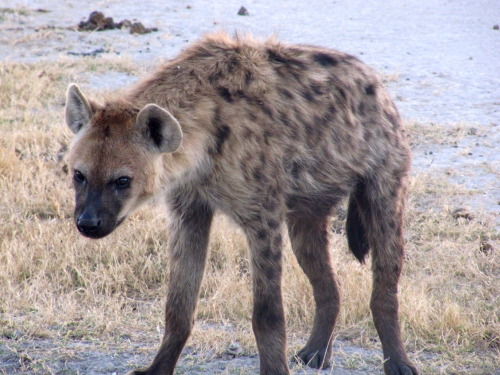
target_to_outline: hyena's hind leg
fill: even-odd
[[[329,367],[332,353],[332,335],[340,305],[340,296],[338,284],[333,270],[328,245],[329,227],[329,220],[326,214],[318,217],[302,216],[293,213],[288,216],[287,222],[289,235],[294,253],[299,263],[312,285],[316,308],[314,322],[310,337],[304,348],[296,354],[295,359],[309,365],[311,367],[320,369]]]
[[[169,234],[169,274],[165,323],[165,331],[161,346],[153,362],[148,368],[133,371],[128,375],[162,375],[173,374],[175,365],[191,332],[194,320],[194,315],[206,260],[209,235],[213,214],[212,208],[193,191],[178,191],[171,194],[170,202],[172,221]]]
[[[351,197],[351,202],[349,207],[351,218],[351,225],[357,221],[363,227],[357,232],[367,238],[360,238],[358,244],[362,250],[360,256],[362,261],[366,241],[372,252],[373,287],[370,305],[375,325],[382,343],[384,358],[384,370],[387,375],[416,375],[417,371],[408,358],[402,343],[398,312],[398,283],[402,267],[404,254],[403,221],[404,200],[406,188],[405,183],[405,172],[397,171],[384,180],[384,173],[361,182]]]

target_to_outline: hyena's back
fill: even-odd
[[[222,34],[208,37],[186,50],[136,87],[131,93],[135,100],[138,96],[146,103],[151,101],[169,108],[183,126],[184,133],[199,132],[201,127],[209,136],[204,146],[215,167],[216,176],[219,181],[231,181],[232,186],[242,184],[241,190],[266,186],[269,178],[279,183],[278,190],[286,192],[288,208],[316,212],[319,208],[328,209],[340,198],[352,191],[362,179],[376,171],[389,179],[404,176],[409,164],[409,153],[398,113],[377,75],[354,56],[332,50],[309,46],[288,46],[272,41],[260,43],[247,39],[232,39]],[[223,177],[217,175],[226,172],[231,174]],[[239,170],[243,171],[241,175],[234,173]]]

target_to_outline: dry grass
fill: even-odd
[[[139,212],[107,239],[92,241],[79,236],[72,223],[72,189],[58,154],[68,143],[70,135],[63,123],[64,95],[68,82],[85,80],[89,73],[103,73],[107,71],[138,72],[127,60],[81,59],[49,63],[0,65],[0,290],[0,337],[26,339],[37,337],[99,338],[113,340],[124,336],[156,344],[161,331],[167,267],[165,223],[160,211],[148,208]],[[488,213],[475,212],[475,220],[455,219],[450,215],[456,194],[471,194],[427,173],[413,177],[407,217],[407,260],[401,284],[401,316],[407,346],[423,373],[485,374],[498,366],[498,352],[500,348],[500,285],[499,235]],[[223,218],[218,218],[212,234],[209,262],[200,297],[196,330],[190,343],[201,353],[221,353],[231,341],[238,341],[247,353],[256,351],[250,325],[251,297],[246,244],[239,230]],[[331,241],[332,252],[343,289],[343,306],[336,333],[366,347],[375,347],[373,340],[376,336],[368,306],[371,283],[370,265],[360,266],[348,252],[341,227],[334,220]],[[304,338],[312,322],[313,306],[309,285],[290,252],[287,250],[283,291],[285,296],[291,351],[298,349],[298,338]],[[415,142],[432,142],[442,136],[443,128],[424,129],[413,123],[410,130]],[[486,238],[495,250],[487,254],[480,251],[480,243]]]

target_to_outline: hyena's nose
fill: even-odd
[[[79,216],[77,220],[77,227],[79,231],[86,235],[90,235],[94,234],[99,230],[101,223],[101,221],[96,217],[98,216],[88,214],[89,213],[84,213]]]

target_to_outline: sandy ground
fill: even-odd
[[[500,215],[500,153],[498,147],[500,136],[500,32],[492,27],[500,22],[500,3],[496,0],[432,0],[386,1],[343,0],[335,1],[311,0],[298,2],[249,0],[216,2],[205,0],[183,1],[179,0],[163,1],[99,0],[91,3],[71,0],[2,0],[0,7],[0,60],[29,62],[56,59],[62,56],[76,59],[85,54],[128,56],[142,66],[148,67],[173,56],[189,42],[206,32],[216,29],[236,30],[264,37],[274,33],[283,41],[322,45],[355,54],[390,79],[388,85],[405,120],[422,122],[430,127],[461,123],[470,128],[469,134],[456,143],[439,142],[413,145],[413,174],[431,172],[438,179],[447,179],[452,183],[480,193],[457,198],[457,206],[489,211],[498,224]],[[23,360],[37,361],[37,355],[53,373],[111,374],[123,372],[132,365],[148,363],[156,349],[140,350],[133,343],[104,348],[96,343],[41,340],[24,344],[0,339],[0,373],[23,373],[21,351],[30,355]],[[76,31],[76,25],[94,10],[99,10],[118,21],[124,19],[138,19],[147,27],[157,27],[160,31],[142,35],[130,35],[125,29],[91,33]],[[231,361],[215,360],[198,363],[190,353],[184,353],[178,373],[213,374],[245,368],[251,373],[257,373],[257,358],[243,357]],[[350,359],[360,356],[367,367],[355,369],[343,360],[335,364],[333,374],[357,375],[381,373],[378,361],[380,353],[353,347],[344,342],[336,342],[336,352],[351,353]],[[109,89],[131,83],[137,78],[122,74],[91,75],[81,76],[82,87]],[[248,9],[250,16],[238,16],[237,11],[243,5]],[[4,10],[23,7],[27,11],[13,14]]]

